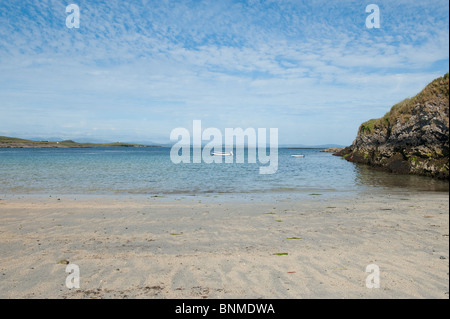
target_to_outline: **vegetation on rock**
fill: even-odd
[[[352,145],[334,154],[342,157],[349,161],[367,164],[396,173],[406,173],[430,176],[445,179],[449,178],[449,73],[436,79],[428,85],[417,95],[394,105],[382,118],[369,120],[359,127],[358,134]]]

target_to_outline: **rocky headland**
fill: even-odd
[[[373,167],[383,169],[393,173],[422,175],[449,180],[449,73],[442,77],[435,79],[413,98],[406,99],[395,105],[391,109],[384,117],[367,121],[359,127],[357,136],[352,145],[336,152],[334,155],[342,156],[347,160],[353,162],[367,164]]]

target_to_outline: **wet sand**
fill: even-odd
[[[375,194],[358,198],[339,198],[312,196],[302,200],[280,199],[263,202],[199,198],[91,197],[13,197],[0,199],[0,298],[302,298],[449,298],[449,193],[430,193],[399,195]],[[79,266],[80,273],[80,289],[66,288],[66,262]],[[366,266],[376,264],[380,270],[380,288],[366,288]]]

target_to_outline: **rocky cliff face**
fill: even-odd
[[[395,105],[383,118],[371,120],[362,124],[358,131],[358,135],[352,145],[334,154],[353,162],[363,163],[395,173],[424,175],[444,179],[449,179],[449,74],[446,75],[431,82],[424,90],[414,97],[403,101]]]

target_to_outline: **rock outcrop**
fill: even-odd
[[[449,73],[433,81],[415,97],[403,101],[393,106],[391,110],[383,117],[365,122],[359,127],[358,134],[352,145],[341,150],[333,155],[342,156],[349,161],[366,164],[395,173],[424,175],[449,180]]]
[[[334,153],[341,151],[344,148],[338,147],[334,147],[336,148],[329,148],[321,150],[318,152]]]

